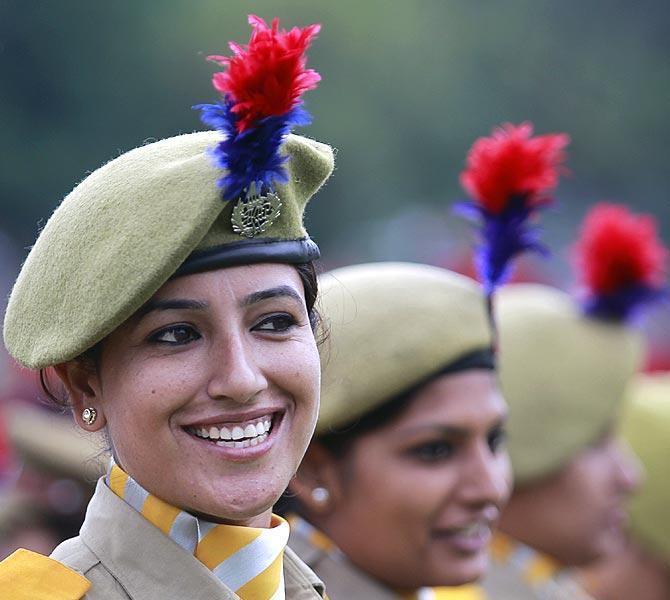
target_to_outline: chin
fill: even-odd
[[[443,561],[441,570],[432,574],[428,584],[430,587],[459,586],[473,583],[481,579],[485,574],[489,565],[488,553],[484,552],[471,557],[457,557],[447,561]],[[449,569],[444,569],[445,565]]]
[[[239,522],[248,521],[266,513],[270,510],[280,494],[270,493],[258,494],[257,490],[252,491],[238,490],[235,494],[226,493],[201,499],[188,507],[187,511],[200,516],[208,521]]]

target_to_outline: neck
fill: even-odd
[[[564,542],[564,522],[560,519],[553,518],[553,515],[547,515],[543,504],[535,499],[531,490],[522,490],[513,493],[508,504],[502,512],[498,528],[502,533],[542,554],[555,561],[563,567],[568,567],[574,564],[570,552],[575,550],[567,543],[567,552],[565,552],[566,546]]]
[[[667,600],[670,596],[670,567],[647,552],[636,543],[631,542],[620,552],[584,569],[580,573],[580,578],[583,585],[588,592],[601,600],[619,600],[631,598],[638,600]]]
[[[192,509],[184,508],[185,511],[205,521],[213,523],[234,526],[260,528],[269,528],[272,524],[272,509],[269,508],[259,515],[237,519],[233,519],[200,512]]]

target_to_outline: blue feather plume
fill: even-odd
[[[293,127],[311,123],[311,116],[300,104],[285,114],[267,117],[258,121],[256,125],[238,134],[238,117],[232,110],[233,104],[228,98],[224,102],[197,105],[192,108],[201,111],[201,119],[205,124],[222,132],[225,137],[211,150],[216,166],[227,171],[227,174],[218,181],[218,185],[223,188],[223,198],[228,201],[241,197],[254,182],[257,190],[274,190],[274,183],[287,183],[288,175],[285,165],[288,158],[280,154],[280,148]]]
[[[479,228],[479,243],[476,248],[475,263],[480,278],[483,284],[486,295],[490,296],[497,287],[509,279],[512,268],[511,259],[528,250],[535,251],[545,256],[549,254],[548,249],[539,241],[541,228],[528,222],[530,217],[539,207],[535,203],[532,207],[525,196],[512,197],[502,212],[493,214],[480,205],[469,201],[457,203],[454,208],[456,212],[476,223]]]

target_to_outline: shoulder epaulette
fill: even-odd
[[[80,600],[91,587],[91,583],[84,576],[55,560],[29,550],[19,549],[0,563],[0,588],[2,592],[2,597],[8,600]]]

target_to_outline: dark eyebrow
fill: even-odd
[[[434,424],[427,425],[420,425],[412,428],[405,431],[406,434],[415,434],[430,431],[445,437],[466,437],[471,433],[468,429],[455,426],[445,426]],[[490,425],[489,430],[499,429],[504,426],[507,420],[507,414],[505,413],[498,418]]]
[[[142,317],[149,313],[154,311],[175,310],[203,310],[209,307],[208,303],[204,301],[185,299],[167,299],[163,300],[153,299],[147,302],[143,307],[138,310],[137,315],[138,317]]]
[[[251,293],[244,298],[241,303],[242,306],[249,306],[267,299],[279,297],[289,297],[295,300],[301,304],[304,302],[302,297],[290,286],[280,286]]]

